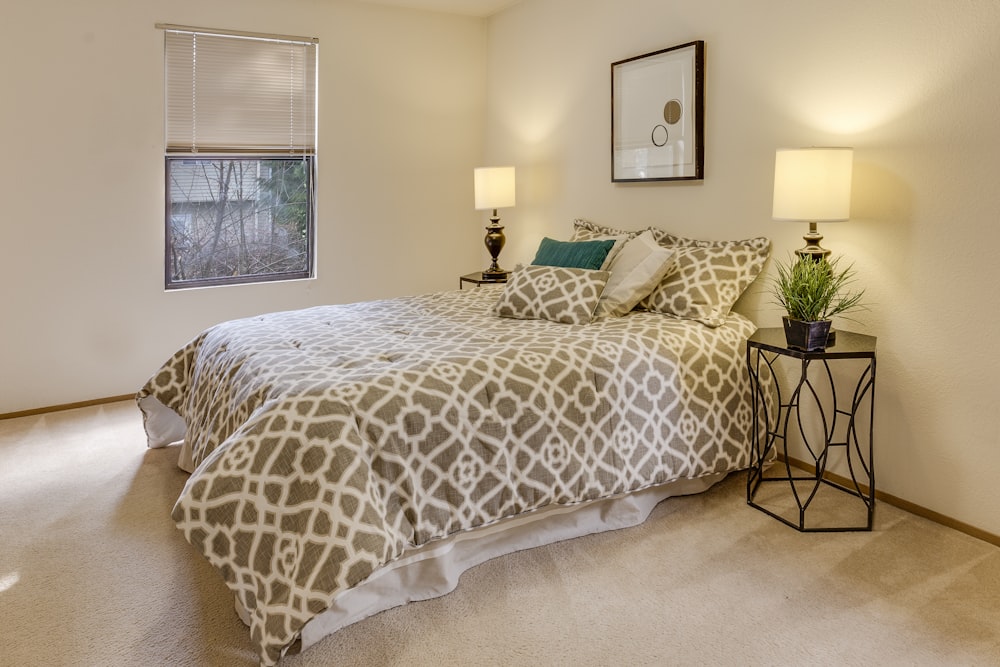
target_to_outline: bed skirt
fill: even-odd
[[[455,589],[463,572],[498,556],[581,536],[638,525],[645,521],[657,504],[669,497],[701,493],[726,477],[725,472],[699,478],[678,480],[620,496],[567,506],[552,506],[470,531],[462,532],[406,552],[398,559],[375,572],[363,583],[342,593],[328,610],[315,617],[304,626],[296,649],[303,650],[343,628],[385,610],[411,602],[443,596]],[[249,626],[249,617],[237,599],[235,605],[240,618]]]

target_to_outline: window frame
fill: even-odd
[[[316,191],[318,100],[318,39],[312,38],[157,24],[164,32],[164,289],[171,290],[309,279],[316,277]],[[195,208],[178,213],[172,190],[171,164],[189,161],[205,163],[224,161],[258,162],[267,161],[300,161],[306,163],[305,176],[306,201],[305,266],[296,270],[199,278],[177,279],[174,275],[175,246],[174,219],[186,214],[189,224],[197,225],[201,217]],[[295,116],[281,116],[281,106],[273,106],[286,95],[283,88],[275,98],[275,81],[280,87],[285,55],[277,50],[289,47],[289,64],[287,113]],[[234,74],[238,80],[249,78],[251,85],[229,89],[228,84]],[[203,62],[201,38],[208,38],[209,60]],[[246,117],[245,110],[258,108],[269,115]],[[257,42],[261,45],[248,54],[237,44],[246,45]],[[247,106],[246,99],[261,100],[266,106]],[[243,129],[231,134],[233,116],[240,119],[236,126]],[[186,36],[191,40],[190,59],[185,55]],[[252,206],[264,200],[255,189]],[[198,103],[202,95],[207,96],[207,108]],[[301,220],[294,227],[297,236],[302,231]],[[239,200],[229,199],[225,204],[239,206]],[[218,90],[233,91],[220,98]],[[212,202],[191,199],[188,204]],[[227,246],[233,248],[233,238],[229,235]],[[199,114],[206,115],[203,127]],[[238,222],[241,235],[244,223]],[[253,78],[258,71],[263,78]],[[300,245],[297,239],[290,248]]]

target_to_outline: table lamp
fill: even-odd
[[[497,209],[515,205],[515,167],[483,167],[474,169],[475,209],[480,210],[492,210],[491,224],[486,227],[485,245],[492,258],[492,262],[489,268],[482,272],[482,279],[487,280],[502,280],[510,273],[498,266],[498,256],[505,243],[504,227],[499,224]]]
[[[809,223],[809,232],[803,236],[806,246],[795,252],[801,257],[810,257],[815,260],[826,259],[831,252],[819,245],[823,237],[817,230],[817,223],[845,221],[850,218],[850,208],[853,148],[816,148],[780,149],[776,151],[772,218],[779,221],[804,221]]]

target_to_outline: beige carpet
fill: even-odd
[[[452,595],[388,611],[348,628],[282,663],[289,667],[409,665],[953,665],[1000,665],[1000,549],[882,503],[873,533],[800,534],[744,504],[745,477],[737,474],[703,495],[666,500],[640,527],[582,538],[497,559],[468,572]],[[128,402],[0,422],[0,666],[251,665],[256,663],[246,631],[232,610],[232,600],[215,571],[185,543],[167,514],[186,477],[175,467],[176,449],[146,450],[138,411]]]

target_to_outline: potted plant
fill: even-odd
[[[786,263],[778,262],[776,266],[777,274],[772,281],[772,292],[776,303],[786,311],[783,321],[787,344],[792,348],[808,351],[819,351],[825,349],[830,331],[832,317],[863,307],[861,301],[864,291],[851,291],[849,287],[854,278],[853,264],[842,269],[838,266],[840,258],[830,260],[804,255]]]

